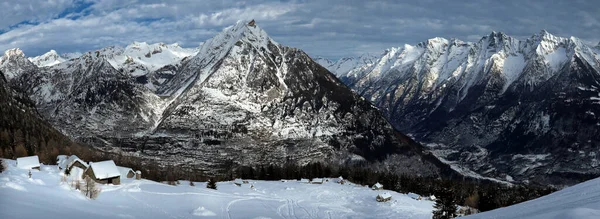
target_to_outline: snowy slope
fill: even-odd
[[[194,187],[189,186],[189,182],[181,181],[180,185],[172,186],[147,180],[122,179],[120,186],[106,185],[101,186],[102,191],[96,200],[88,200],[78,191],[71,189],[67,184],[61,183],[61,175],[56,166],[42,165],[41,171],[33,170],[31,180],[27,175],[27,170],[21,170],[14,167],[14,161],[8,159],[9,169],[0,174],[0,218],[90,218],[190,218],[205,217],[228,218],[431,218],[433,202],[415,200],[407,195],[389,191],[374,191],[369,188],[349,183],[342,185],[333,183],[333,179],[320,185],[302,183],[292,180],[284,182],[276,181],[249,181],[255,187],[250,189],[250,184],[243,184],[240,188],[232,182],[217,182],[218,190],[206,189],[206,183],[196,182]],[[376,202],[375,197],[380,192],[387,192],[392,195],[392,201],[384,203]]]
[[[333,73],[338,76],[347,74],[350,71],[359,67],[372,65],[379,57],[367,53],[356,57],[344,57],[334,62],[328,59],[320,57],[313,59],[318,63]]]
[[[192,56],[196,53],[196,49],[189,49],[180,47],[178,44],[166,44],[162,43],[148,44],[144,42],[135,42],[122,49],[108,50],[102,55],[109,56],[108,61],[117,69],[122,69],[134,76],[144,75],[157,70],[165,66],[177,63],[187,57]]]
[[[515,205],[465,217],[467,219],[547,219],[595,219],[600,218],[600,178],[584,182],[548,195],[539,198]]]

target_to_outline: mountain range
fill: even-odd
[[[237,166],[278,165],[290,162],[298,164],[321,162],[338,164],[368,162],[376,169],[387,169],[398,173],[426,176],[441,176],[453,174],[450,168],[430,153],[421,145],[394,129],[377,108],[351,90],[326,69],[313,60],[301,50],[281,45],[269,37],[266,32],[254,24],[240,21],[193,49],[182,48],[177,45],[134,43],[124,48],[113,46],[85,53],[78,57],[68,58],[59,56],[53,51],[40,57],[28,58],[18,49],[8,50],[0,63],[0,70],[4,72],[10,85],[27,93],[43,117],[64,133],[78,141],[106,151],[156,160],[162,165],[180,165],[209,172],[213,172]]]
[[[204,170],[241,165],[264,165],[291,162],[303,164],[316,161],[340,163],[368,161],[376,166],[401,173],[435,176],[457,173],[478,178],[494,178],[509,182],[552,184],[571,184],[599,175],[598,166],[599,103],[600,46],[588,46],[576,37],[564,38],[542,31],[526,39],[519,39],[495,31],[475,42],[466,42],[456,39],[433,38],[418,44],[391,48],[378,55],[368,54],[333,61],[318,57],[313,59],[301,50],[280,45],[255,24],[240,21],[193,49],[183,48],[176,44],[135,42],[125,47],[113,46],[81,54],[59,54],[54,51],[29,59],[18,49],[8,50],[0,60],[0,68],[11,87],[25,92],[45,119],[70,137],[103,150],[159,160],[164,164],[184,165]]]
[[[409,45],[387,49],[376,58],[358,62],[354,66],[341,68],[326,59],[319,62],[333,72],[347,85],[378,107],[395,128],[409,135],[425,145],[439,158],[452,165],[464,169],[464,173],[474,173],[507,181],[536,182],[546,184],[569,184],[599,175],[598,156],[600,130],[599,109],[600,46],[588,46],[576,37],[565,38],[552,35],[545,30],[526,39],[517,39],[500,32],[493,32],[476,42],[466,42],[456,39],[433,38],[413,46]],[[342,58],[338,62],[346,60],[364,60],[360,58]]]

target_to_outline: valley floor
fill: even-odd
[[[331,180],[321,185],[301,183],[293,179],[285,182],[249,180],[255,187],[250,189],[250,184],[243,184],[240,188],[232,182],[217,182],[218,190],[206,189],[206,183],[197,183],[191,187],[188,182],[182,180],[180,185],[174,186],[147,180],[123,179],[121,185],[101,185],[102,192],[96,200],[88,199],[65,183],[61,183],[61,173],[55,165],[42,165],[41,171],[33,170],[31,179],[29,179],[27,170],[17,169],[13,160],[5,160],[9,168],[0,174],[0,218],[197,218],[201,217],[220,218],[431,218],[434,202],[416,199],[412,196],[391,191],[374,191],[369,188],[349,183],[343,185],[335,183]],[[380,192],[389,192],[393,197],[391,201],[380,203],[374,199]]]

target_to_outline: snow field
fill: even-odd
[[[224,218],[431,218],[433,202],[416,200],[407,195],[389,191],[373,191],[368,187],[348,183],[343,185],[335,183],[333,178],[321,185],[297,182],[296,180],[276,181],[266,181],[250,180],[250,184],[234,185],[233,181],[217,183],[218,190],[207,189],[205,182],[195,182],[195,186],[190,186],[188,181],[180,181],[181,185],[173,186],[148,180],[122,179],[121,185],[101,185],[102,192],[96,200],[87,199],[78,191],[71,188],[65,183],[61,183],[61,174],[55,165],[42,165],[42,171],[32,170],[32,179],[27,178],[27,170],[17,169],[13,160],[6,160],[9,167],[6,171],[0,174],[0,218],[108,218],[196,218],[201,217]],[[387,192],[392,195],[392,201],[382,203],[376,202],[375,197],[381,192]]]

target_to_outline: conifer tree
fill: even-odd
[[[452,190],[447,187],[445,187],[440,189],[436,195],[436,202],[434,206],[435,210],[433,212],[433,219],[448,219],[455,218],[456,216],[456,210],[457,206]]]
[[[218,190],[217,189],[216,180],[213,178],[212,178],[208,181],[207,186],[207,188],[212,189]]]

